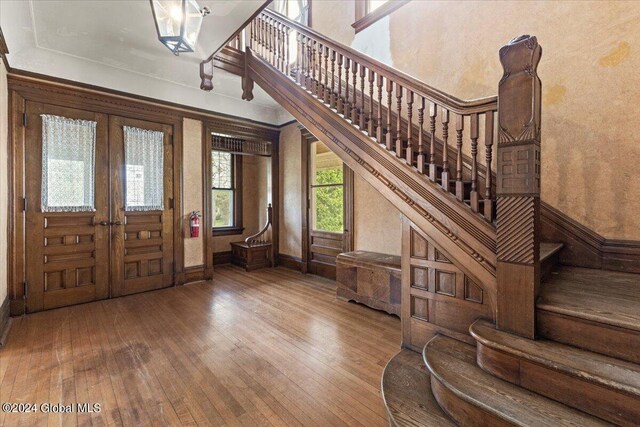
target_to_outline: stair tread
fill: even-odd
[[[479,342],[486,346],[545,366],[549,368],[582,378],[595,383],[640,397],[640,365],[548,340],[531,340],[497,330],[493,324],[484,320],[478,320],[470,328],[471,335]]]
[[[438,335],[426,344],[424,351],[424,359],[432,375],[453,393],[463,400],[515,425],[528,426],[602,426],[611,424],[565,405],[519,387],[484,372],[476,363],[476,347],[445,336]]]
[[[389,417],[391,425],[398,426],[456,426],[441,409],[435,399],[431,391],[429,379],[430,375],[424,364],[421,354],[405,349],[394,356],[385,367],[382,379],[382,395]]]
[[[640,331],[640,274],[628,273],[573,267],[563,267],[546,281],[542,287],[540,295],[536,304],[537,308],[543,310],[614,326]]]
[[[540,261],[542,262],[556,253],[561,250],[564,245],[563,243],[549,242],[540,242]]]

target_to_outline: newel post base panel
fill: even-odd
[[[537,74],[537,67],[541,57],[542,49],[534,36],[525,35],[515,38],[499,50],[504,73],[499,85],[498,96],[497,193],[497,325],[498,329],[533,339],[535,335],[535,299],[540,286],[540,164],[541,82]]]

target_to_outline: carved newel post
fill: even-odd
[[[540,160],[541,82],[537,74],[537,67],[541,57],[542,49],[534,36],[524,35],[512,40],[499,50],[500,59],[504,72],[498,91],[498,120],[499,128],[497,152],[497,290],[497,328],[529,338],[535,338],[535,301],[540,284],[539,236],[540,232]]]

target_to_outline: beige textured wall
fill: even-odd
[[[262,222],[266,215],[261,213],[266,210],[266,201],[268,197],[268,175],[270,159],[265,157],[251,156],[243,156],[242,160],[243,164],[243,224],[244,230],[242,234],[213,237],[213,248],[214,252],[226,252],[231,250],[230,243],[244,240],[248,236],[254,234],[260,230],[264,224]]]
[[[588,227],[609,238],[640,239],[640,175],[636,171],[636,160],[640,155],[637,132],[640,121],[636,106],[640,101],[640,85],[636,84],[640,62],[640,2],[634,1],[424,1],[414,0],[355,36],[350,25],[353,20],[353,0],[323,1],[313,4],[313,27],[322,33],[361,50],[442,90],[464,99],[495,95],[502,71],[498,58],[498,49],[516,35],[535,34],[544,50],[539,70],[543,85],[542,144],[542,199]]]
[[[354,187],[354,249],[372,251],[399,255],[401,248],[401,213],[377,191],[370,185],[356,175]],[[302,206],[300,181],[301,173],[301,150],[300,133],[297,122],[282,129],[280,137],[280,182],[281,188],[280,253],[298,257],[302,257],[301,246],[301,234],[302,230],[300,210]]]
[[[372,186],[356,174],[354,186],[354,249],[359,250],[364,250],[395,255],[401,255],[401,236],[402,226],[401,222],[402,216],[399,210],[385,198]]]
[[[204,250],[202,238],[190,238],[188,229],[189,225],[189,215],[193,210],[203,211],[202,194],[202,127],[203,125],[201,121],[184,118],[183,123],[183,222],[185,228],[184,233],[184,267],[199,266],[204,263]]]
[[[300,210],[302,205],[300,180],[301,174],[301,150],[300,133],[297,122],[281,129],[280,138],[280,178],[280,218],[279,253],[300,258],[302,254],[301,249],[301,215]]]
[[[7,295],[8,288],[7,275],[7,255],[8,233],[7,226],[8,204],[8,178],[7,174],[8,168],[8,157],[7,153],[8,147],[8,104],[7,73],[5,67],[4,62],[0,60],[0,305],[4,302]]]

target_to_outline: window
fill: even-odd
[[[356,33],[366,28],[380,19],[386,16],[411,0],[363,0],[361,1],[356,1],[355,15],[355,21],[352,25],[355,29]]]
[[[311,226],[312,230],[339,233],[344,233],[344,203],[343,164],[339,157],[320,142],[315,142],[311,146],[310,161],[311,213]]]
[[[125,168],[125,209],[129,211],[141,211],[164,210],[164,189],[164,132],[148,130],[134,127],[124,126]]]
[[[242,200],[241,189],[242,185],[241,180],[241,156],[224,151],[212,150],[211,172],[212,176],[212,222],[214,235],[239,234],[242,232],[242,221],[241,206]]]
[[[78,120],[50,115],[42,115],[42,189],[41,200],[43,212],[66,212],[95,211],[94,200],[96,121]]]
[[[307,26],[311,26],[310,13],[310,0],[275,0],[273,3],[273,10],[299,23]]]

